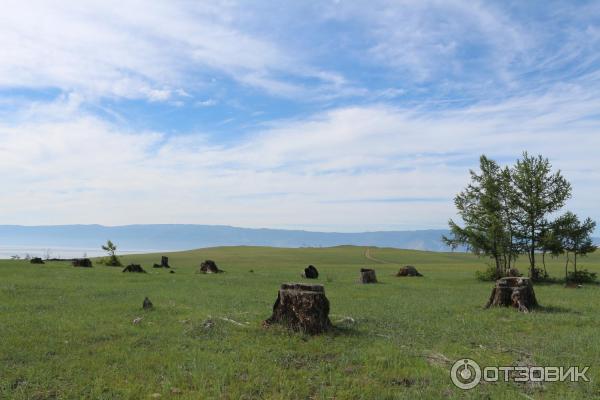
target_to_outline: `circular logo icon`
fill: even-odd
[[[468,359],[460,359],[453,364],[451,371],[451,379],[455,386],[465,390],[472,389],[480,383],[481,379],[481,368],[474,360]]]

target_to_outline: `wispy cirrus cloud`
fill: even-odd
[[[340,78],[337,74],[310,67],[303,58],[287,50],[268,38],[262,38],[238,27],[237,20],[239,9],[229,2],[205,3],[156,1],[152,3],[134,0],[125,2],[107,1],[94,1],[83,3],[74,1],[25,3],[14,1],[4,5],[5,11],[0,16],[0,47],[4,48],[0,67],[0,87],[23,87],[32,88],[55,87],[68,92],[75,91],[90,96],[110,96],[118,98],[140,98],[152,101],[165,101],[181,96],[182,91],[201,91],[215,76],[225,76],[238,82],[279,95],[287,96],[310,93],[309,88],[277,77],[282,73],[300,80],[314,79],[321,84],[339,84]]]

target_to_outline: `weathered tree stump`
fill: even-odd
[[[122,272],[145,273],[147,272],[138,264],[130,264],[124,268]]]
[[[372,283],[376,283],[378,282],[376,278],[375,270],[371,269],[363,268],[361,268],[360,273],[361,271],[361,275],[360,282],[364,284]]]
[[[33,264],[45,264],[41,257],[35,257],[33,258],[31,258],[30,263]]]
[[[201,263],[199,272],[202,273],[208,274],[215,273],[219,273],[224,272],[218,268],[216,264],[213,260],[205,260],[205,261]]]
[[[532,284],[529,278],[523,277],[507,277],[497,280],[489,299],[486,308],[493,306],[500,306],[517,308],[519,311],[528,312],[538,305]]]
[[[152,303],[148,297],[145,297],[145,298],[143,302],[143,308],[144,310],[148,310],[153,308],[153,304]]]
[[[154,263],[153,268],[170,268],[168,261],[168,257],[164,256],[161,257],[161,263],[159,264]]]
[[[304,269],[304,274],[303,272],[302,276],[308,279],[318,279],[319,274],[317,269],[312,265],[309,265],[308,267]]]
[[[267,326],[275,323],[282,324],[294,330],[304,332],[312,335],[324,332],[332,328],[332,325],[328,317],[330,306],[322,285],[311,285],[296,283],[290,283],[286,284],[282,284],[279,290],[277,299],[273,307],[273,312],[271,317],[263,322]]]
[[[407,265],[409,266],[406,266],[402,267],[396,275],[396,276],[401,277],[407,277],[405,276],[414,277],[422,277],[423,275],[417,271],[417,269],[413,266]]]
[[[72,266],[77,267],[83,267],[88,268],[92,267],[92,263],[90,259],[88,258],[83,258],[77,259],[77,258],[72,260]]]

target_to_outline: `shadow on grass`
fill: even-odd
[[[581,314],[581,312],[572,310],[572,309],[564,307],[556,306],[539,306],[534,309],[535,312],[544,313],[556,314],[561,313],[566,313],[577,314],[577,315]]]
[[[356,326],[353,326],[345,324],[335,324],[332,329],[325,334],[335,337],[343,336],[346,337],[358,337],[365,336],[365,332],[359,331]]]

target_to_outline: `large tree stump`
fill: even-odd
[[[400,277],[404,277],[408,276],[413,277],[422,277],[423,275],[417,271],[417,269],[413,266],[407,265],[409,266],[402,267],[396,275],[396,276]]]
[[[538,305],[533,288],[533,286],[529,278],[523,277],[506,277],[497,280],[489,299],[486,308],[493,306],[500,306],[517,308],[519,311],[528,312]]]
[[[168,261],[168,257],[164,256],[161,257],[161,263],[159,264],[154,263],[153,268],[170,268]]]
[[[92,267],[92,263],[90,259],[88,258],[81,258],[79,259],[73,259],[72,262],[72,266],[77,267],[84,267],[88,268]]]
[[[304,332],[310,334],[318,334],[333,328],[328,316],[330,307],[322,285],[311,285],[296,283],[289,283],[287,284],[282,284],[279,290],[277,299],[273,307],[273,312],[271,317],[263,322],[267,326],[275,323],[282,324],[294,330]]]
[[[313,265],[309,265],[308,267],[304,269],[304,272],[302,276],[308,279],[317,279],[319,275],[318,271]]]
[[[206,260],[200,264],[200,273],[208,274],[215,273],[219,273],[223,272],[223,271],[219,269],[216,263],[212,260]]]
[[[361,268],[360,273],[361,271],[361,275],[360,282],[364,284],[372,283],[376,283],[378,282],[376,278],[375,270],[371,269]]]
[[[122,272],[143,273],[147,273],[146,272],[139,264],[130,264],[124,268]]]

